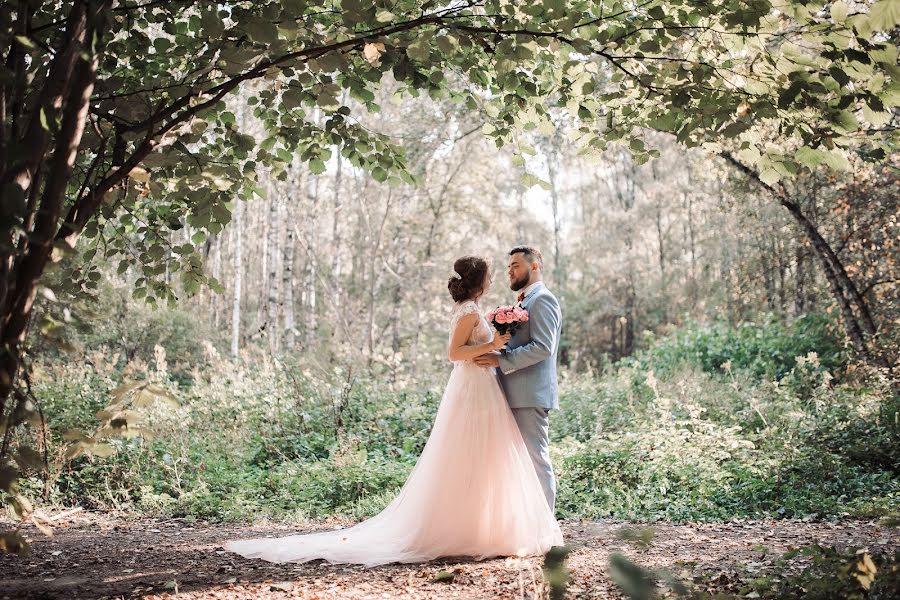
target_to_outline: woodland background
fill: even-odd
[[[550,28],[596,9],[592,3],[547,3],[520,15],[506,3],[399,3],[368,8],[347,1],[333,11],[273,1],[255,13],[238,2],[209,7],[76,1],[67,23],[64,3],[33,10],[3,4],[10,59],[4,98],[19,100],[21,113],[4,113],[4,260],[0,494],[11,510],[2,550],[24,551],[23,523],[49,532],[51,512],[76,507],[134,517],[225,523],[318,523],[376,515],[402,485],[427,438],[449,370],[445,346],[451,301],[445,288],[454,258],[471,252],[493,260],[495,287],[481,302],[486,309],[512,300],[503,278],[507,249],[524,242],[543,249],[546,282],[562,303],[561,410],[551,420],[552,453],[559,480],[558,518],[681,522],[782,518],[814,520],[880,519],[893,524],[900,510],[900,403],[897,368],[900,327],[900,182],[896,150],[896,2],[874,3],[722,3],[712,7],[650,2],[629,7],[573,40]],[[74,40],[102,55],[85,37],[67,37],[78,10],[111,15],[109,55],[82,79],[73,66],[72,87],[96,96],[88,103],[73,93],[55,125],[41,90],[52,89],[52,68]],[[854,553],[820,555],[829,573],[805,573],[866,594]],[[320,52],[304,63],[264,62],[292,43]],[[541,30],[546,45],[502,28],[518,19]],[[74,167],[57,161],[50,139],[74,144]],[[699,23],[707,23],[715,41],[678,38]],[[896,555],[874,556],[892,577],[877,585],[896,585]],[[752,47],[747,28],[781,40]],[[758,584],[753,593],[779,596],[775,580]],[[284,24],[285,13],[307,19],[299,31]],[[67,115],[80,115],[83,132],[67,129]],[[727,49],[726,68],[704,62]],[[27,148],[34,170],[9,148]],[[742,91],[727,78],[736,73],[748,79]],[[489,24],[466,29],[455,17]],[[671,61],[693,65],[689,73],[667,66]]]

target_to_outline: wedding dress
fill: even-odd
[[[479,560],[491,557],[540,554],[563,542],[561,531],[547,503],[525,445],[493,369],[484,369],[470,362],[455,362],[428,440],[416,464],[398,495],[380,514],[347,529],[283,537],[231,541],[224,547],[242,556],[276,562],[304,562],[317,559],[372,566],[394,562],[408,563],[423,562],[442,557],[468,557]],[[483,314],[466,344],[480,344],[492,340],[493,333]],[[456,304],[451,319],[451,335],[460,317],[480,310],[473,301]]]

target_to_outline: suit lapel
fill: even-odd
[[[525,307],[525,304],[530,302],[540,291],[544,287],[542,283],[535,286],[523,299],[519,304],[527,310],[527,307]]]

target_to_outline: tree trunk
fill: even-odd
[[[283,251],[282,286],[281,285],[282,299],[283,331],[286,351],[294,350],[295,340],[294,300],[293,291],[294,287],[293,272],[295,245],[295,239],[292,206],[289,204],[284,207],[284,233],[285,239]]]
[[[341,194],[342,178],[342,168],[343,160],[338,147],[337,158],[337,165],[334,184],[333,205],[332,243],[333,247],[331,266],[331,274],[334,282],[337,286],[340,283],[339,274],[341,267],[340,257],[341,258],[342,235],[341,227],[343,207]],[[339,298],[340,293],[334,295]]]
[[[236,358],[239,353],[241,314],[242,273],[243,269],[242,260],[242,201],[236,198],[233,218],[231,226],[234,233],[233,278],[233,288],[231,331],[231,355]]]
[[[772,262],[776,259],[775,239],[766,231],[762,233],[763,237],[759,244],[759,248],[760,256],[765,257],[768,255],[768,260],[761,266],[765,287],[767,309],[774,314],[776,307],[775,299],[776,297],[776,288],[772,266]]]
[[[317,218],[319,194],[319,178],[315,176],[308,176],[307,181],[307,190],[310,212],[307,218],[307,228],[305,233],[306,241],[306,266],[304,287],[305,327],[305,338],[304,345],[307,350],[314,346],[318,328],[317,309],[317,280],[318,276],[317,241]]]
[[[550,196],[553,224],[554,240],[553,273],[556,287],[562,292],[564,287],[563,259],[561,255],[561,226],[560,203],[559,193],[557,185],[557,171],[558,149],[556,146],[555,136],[551,143],[551,147],[548,156],[548,169],[550,189]]]
[[[268,194],[271,198],[265,202],[265,209],[261,208],[248,215],[248,232],[259,232],[248,241],[248,256],[261,256],[260,263],[251,262],[249,267],[259,269],[248,272],[248,280],[255,282],[255,289],[262,291],[267,290],[269,267],[271,263],[269,242],[269,210],[266,209],[272,205],[271,194]],[[256,318],[254,331],[250,336],[267,335],[267,320],[268,294],[253,294],[256,304]]]
[[[785,315],[787,304],[786,279],[787,263],[784,255],[787,251],[783,239],[779,238],[777,242],[778,249],[777,254],[778,273],[779,277],[778,282],[779,313]]]
[[[810,243],[821,263],[833,297],[840,309],[844,323],[845,331],[861,358],[868,360],[872,358],[867,337],[876,335],[876,328],[866,302],[849,276],[839,258],[817,229],[815,225],[803,212],[799,205],[787,196],[786,191],[782,188],[777,189],[760,180],[759,174],[737,160],[730,153],[724,152],[720,155],[740,171],[763,187],[788,210]],[[859,318],[854,312],[854,307],[859,312]]]
[[[28,235],[17,260],[13,261],[10,254],[3,254],[0,296],[2,311],[0,317],[0,416],[4,415],[6,402],[13,388],[21,358],[21,347],[32,312],[40,278],[52,254],[59,218],[62,212],[66,187],[69,181],[86,122],[100,57],[92,51],[93,39],[102,37],[109,1],[88,6],[86,2],[76,1],[70,11],[64,48],[54,57],[46,86],[38,101],[39,110],[34,111],[24,139],[15,141],[23,145],[23,161],[16,161],[16,167],[0,174],[4,199],[15,200],[10,197],[13,193],[36,197],[39,192],[36,175],[43,165],[50,142],[49,134],[40,123],[39,112],[49,118],[61,113],[62,117],[47,171],[46,184],[41,194],[40,208],[34,218],[34,226]],[[7,423],[10,428],[16,423]]]
[[[622,356],[630,356],[633,352],[634,348],[635,328],[635,314],[636,294],[633,273],[629,273],[629,282],[626,295],[625,310],[625,318],[622,348]]]
[[[695,227],[693,219],[693,194],[690,188],[691,180],[689,177],[688,184],[689,190],[684,194],[686,202],[688,238],[690,255],[689,280],[689,297],[692,306],[696,306],[698,293],[697,274],[696,242],[695,231]]]
[[[222,252],[221,233],[216,233],[212,245],[212,275],[217,281],[221,282],[221,256]],[[216,330],[219,329],[221,317],[220,295],[213,291],[211,294],[211,310],[213,317],[213,323]]]
[[[280,204],[278,200],[279,190],[275,184],[271,183],[269,187],[269,206],[268,217],[267,254],[269,258],[268,272],[266,281],[267,299],[265,326],[266,335],[269,342],[269,349],[272,354],[276,354],[280,347],[281,332],[279,326],[278,301],[279,296],[278,291],[278,258],[280,254],[279,243],[279,235],[281,226],[280,209]]]
[[[796,270],[795,279],[795,288],[794,313],[797,317],[806,311],[806,279],[807,275],[806,262],[806,252],[801,243],[794,241]]]

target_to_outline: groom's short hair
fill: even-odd
[[[541,253],[537,248],[529,246],[517,246],[509,252],[509,256],[512,256],[518,253],[522,253],[526,261],[529,263],[537,262],[542,271],[543,267],[543,258]]]

